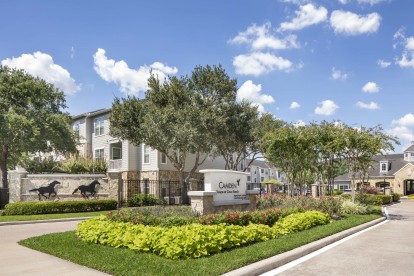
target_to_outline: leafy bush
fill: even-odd
[[[157,198],[155,195],[149,194],[136,194],[128,199],[127,201],[127,205],[130,207],[149,206],[159,205],[163,205],[167,203],[162,199]]]
[[[343,191],[338,189],[334,189],[333,191],[333,195],[337,196],[338,195],[342,195],[343,193]]]
[[[53,173],[62,172],[59,162],[52,160],[54,159],[46,158],[40,158],[42,157],[34,159],[25,158],[21,161],[20,165],[29,173],[33,174],[44,173]]]
[[[107,220],[122,222],[130,222],[136,224],[141,224],[146,225],[167,227],[174,226],[184,225],[194,223],[196,214],[192,210],[190,206],[152,206],[150,207],[146,207],[123,209],[112,212],[109,212],[106,216]]]
[[[365,194],[378,194],[380,190],[377,187],[368,185],[364,185],[361,189],[361,192]]]
[[[369,211],[368,207],[359,203],[353,203],[353,202],[349,200],[345,200],[342,202],[341,209],[341,213],[342,215],[351,214],[368,214],[370,210]]]
[[[85,221],[79,223],[76,232],[77,236],[86,242],[127,248],[141,252],[150,252],[170,259],[191,258],[198,258],[221,252],[230,249],[252,243],[276,238],[280,235],[284,235],[303,230],[308,229],[314,226],[326,224],[330,222],[329,216],[316,211],[292,214],[282,219],[272,227],[261,224],[250,224],[246,226],[218,224],[219,225],[203,225],[195,223],[182,226],[174,226],[169,228],[165,228],[157,226],[146,226],[141,224],[137,224],[109,221],[103,216]]]
[[[94,160],[80,156],[76,156],[61,162],[61,170],[64,172],[72,174],[85,173],[106,173],[107,169],[107,165],[104,160]]]
[[[395,193],[392,194],[393,200],[393,202],[398,202],[400,200],[401,196],[401,194]]]
[[[113,210],[117,208],[117,200],[94,200],[92,201],[72,201],[50,202],[43,201],[39,202],[20,202],[10,203],[5,206],[4,215],[27,215],[42,214],[63,213],[86,212],[94,211]]]
[[[371,194],[357,193],[355,196],[355,201],[366,205],[375,205],[377,206],[389,204],[391,203],[392,197],[388,195],[378,194]],[[351,195],[341,195],[342,198],[350,200],[351,199]]]
[[[315,226],[327,224],[331,222],[329,215],[318,211],[306,211],[308,212],[292,214],[286,217],[275,223],[274,228],[278,228],[278,233],[283,235],[285,234],[289,234],[309,229]]]
[[[327,213],[332,216],[340,214],[341,199],[334,197],[329,196],[317,198],[312,197],[308,196],[303,196],[287,197],[283,195],[275,194],[266,194],[261,197],[257,197],[257,208],[263,210],[263,209],[276,208],[284,209],[287,208],[298,208],[306,210],[315,210]]]

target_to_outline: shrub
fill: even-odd
[[[314,211],[309,212],[292,214],[282,219],[272,227],[261,224],[250,224],[246,226],[218,224],[219,225],[203,225],[195,223],[182,226],[175,226],[168,228],[153,226],[137,225],[130,223],[109,221],[103,216],[84,221],[78,224],[76,235],[86,242],[95,243],[117,247],[123,247],[142,252],[150,252],[170,259],[191,258],[198,258],[256,242],[263,241],[276,238],[280,235],[284,235],[303,230],[308,229],[314,226],[326,224],[330,222],[329,215]]]
[[[151,194],[136,194],[128,199],[127,201],[127,205],[130,207],[149,206],[159,205],[163,205],[167,203],[162,199],[160,199]]]
[[[39,157],[41,158],[32,159],[26,158],[22,160],[20,164],[27,172],[32,174],[45,173],[53,173],[62,172],[59,162],[52,160],[54,159],[47,158],[43,158]]]
[[[353,203],[353,202],[349,200],[345,200],[342,202],[341,209],[341,213],[342,215],[351,214],[365,214],[369,213],[369,211],[368,207],[359,203]]]
[[[106,173],[107,169],[107,166],[104,160],[94,160],[80,156],[76,156],[61,162],[61,170],[67,173],[73,174],[84,173]]]
[[[22,202],[10,203],[5,206],[4,215],[28,215],[41,214],[64,213],[84,212],[95,211],[112,210],[117,208],[117,201],[113,200],[94,200],[92,201],[72,201],[50,202],[43,201],[37,202]]]
[[[332,216],[334,215],[338,215],[340,211],[341,200],[335,197],[328,196],[324,197],[316,198],[308,196],[303,196],[287,197],[283,195],[275,194],[266,194],[263,196],[257,198],[257,208],[260,209],[278,208],[282,209],[289,208],[298,208],[306,210],[315,210],[327,213]]]
[[[379,193],[379,189],[377,187],[368,185],[364,185],[361,189],[361,192],[365,194],[377,194]]]
[[[106,216],[107,220],[122,222],[130,222],[136,224],[141,224],[146,225],[167,227],[174,226],[184,225],[194,223],[196,214],[192,210],[190,206],[153,206],[151,207],[144,207],[118,210],[113,212],[109,212]]]
[[[393,202],[398,202],[400,200],[401,196],[401,194],[395,193],[392,194],[393,200]]]
[[[333,191],[333,195],[337,195],[335,196],[339,195],[342,195],[343,193],[343,191],[338,189],[334,189]]]

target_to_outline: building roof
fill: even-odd
[[[407,164],[409,163],[414,164],[414,162],[409,162],[404,160],[404,154],[389,154],[387,155],[378,155],[373,158],[373,162],[372,166],[369,170],[369,176],[372,178],[380,178],[386,176],[392,176],[403,167]],[[380,167],[381,161],[387,161],[391,163],[391,168],[385,173],[380,173]],[[342,181],[351,180],[351,176],[350,173],[346,173],[335,178],[335,181]]]
[[[255,159],[250,165],[249,167],[254,166],[256,166],[262,168],[276,169],[275,167],[270,164],[266,161],[265,160],[261,160]],[[246,165],[252,160],[250,159],[246,159]]]
[[[73,121],[74,120],[86,117],[89,117],[103,114],[107,113],[111,111],[111,108],[107,108],[105,109],[100,109],[93,111],[77,115],[72,116]]]
[[[412,145],[408,148],[404,151],[407,152],[407,151],[410,152],[414,152],[414,144]]]

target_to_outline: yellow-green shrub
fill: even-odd
[[[141,252],[149,252],[172,259],[187,258],[197,258],[213,254],[244,245],[276,238],[280,235],[284,235],[303,230],[318,225],[326,224],[330,222],[329,215],[316,211],[311,211],[303,213],[293,214],[282,219],[272,227],[260,224],[249,224],[248,226],[228,225],[223,224],[215,225],[202,225],[197,223],[181,226],[175,226],[168,228],[156,226],[145,226],[141,224],[134,224],[126,222],[117,222],[106,220],[104,216],[81,222],[78,226],[76,233],[85,242],[97,243],[117,247],[126,247]]]

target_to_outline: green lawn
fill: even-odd
[[[89,217],[97,216],[99,215],[108,213],[110,211],[100,211],[98,212],[83,212],[73,213],[51,214],[29,215],[2,216],[0,216],[0,222],[25,221],[40,220],[57,219],[68,218]]]
[[[258,243],[200,259],[172,260],[164,258],[148,253],[139,253],[123,248],[117,248],[85,243],[77,239],[73,231],[69,232],[50,234],[21,241],[20,244],[58,257],[114,275],[218,275],[287,251],[311,242],[375,219],[381,216],[377,214],[370,215],[354,215],[327,225],[315,227],[315,228],[276,239]]]

